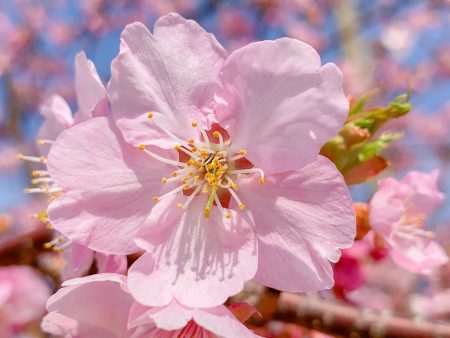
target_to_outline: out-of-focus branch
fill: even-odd
[[[382,315],[373,312],[369,312],[348,306],[331,303],[320,299],[311,299],[305,296],[293,294],[281,293],[278,302],[278,309],[273,315],[273,319],[285,322],[294,323],[298,325],[331,334],[341,335],[353,338],[365,337],[378,338],[400,338],[404,337],[413,338],[434,338],[438,337],[443,338],[450,337],[450,325],[446,325],[427,322],[416,322],[409,319]]]

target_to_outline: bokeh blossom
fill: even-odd
[[[393,178],[388,178],[380,181],[378,189],[372,198],[369,205],[369,218],[372,228],[385,236],[391,249],[391,256],[396,263],[412,271],[424,273],[429,273],[435,268],[448,262],[448,256],[440,245],[433,238],[433,233],[425,230],[425,217],[433,212],[443,199],[443,194],[437,189],[438,171],[434,171],[428,174],[412,171],[399,181]]]
[[[45,283],[40,275],[30,267],[26,266],[10,266],[8,267],[0,267],[0,331],[3,337],[13,337],[16,333],[21,332],[27,324],[39,320],[45,312],[45,304],[51,293],[49,286]]]

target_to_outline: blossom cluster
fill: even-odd
[[[43,246],[62,254],[62,288],[47,300],[47,314],[40,325],[43,331],[59,337],[259,337],[273,332],[252,330],[244,323],[259,311],[234,299],[251,281],[283,292],[312,292],[331,289],[335,297],[352,304],[371,304],[375,308],[389,308],[381,295],[373,302],[369,275],[390,262],[416,274],[431,275],[450,260],[424,221],[444,199],[437,186],[438,170],[428,174],[412,171],[399,181],[391,177],[380,180],[375,194],[368,203],[353,203],[347,186],[362,183],[378,175],[390,165],[379,153],[403,135],[383,132],[384,123],[409,113],[410,106],[407,95],[398,97],[386,108],[365,108],[368,97],[357,100],[344,96],[342,73],[334,63],[322,64],[317,51],[306,43],[290,38],[250,43],[230,52],[194,21],[172,13],[158,19],[152,31],[137,21],[126,26],[121,35],[120,50],[111,65],[111,79],[103,84],[93,62],[82,51],[75,57],[76,112],[60,95],[52,95],[40,108],[45,120],[39,132],[40,156],[18,155],[35,166],[30,193],[48,195],[48,207],[34,216],[50,227],[54,237]],[[0,279],[0,304],[6,303],[12,293],[10,283],[3,287]],[[430,300],[417,297],[412,307],[429,306]],[[38,309],[49,290],[40,287]],[[8,319],[8,330],[15,330],[18,324]]]
[[[95,257],[99,274],[66,281],[63,288],[51,297],[47,305],[49,312],[42,324],[44,330],[56,335],[118,337],[158,336],[161,331],[176,332],[182,336],[202,336],[197,332],[224,337],[256,336],[241,324],[223,304],[252,280],[279,290],[294,292],[313,291],[333,287],[332,262],[339,261],[340,249],[352,246],[355,233],[355,219],[350,195],[343,177],[331,161],[319,154],[322,145],[339,131],[347,117],[348,102],[343,93],[341,73],[334,64],[321,65],[317,52],[305,43],[290,38],[252,43],[229,54],[215,39],[195,22],[173,13],[158,19],[152,34],[142,23],[132,23],[123,30],[119,54],[111,65],[111,78],[105,89],[93,65],[83,53],[77,54],[75,84],[79,109],[73,116],[67,102],[55,95],[41,108],[46,120],[40,131],[39,142],[43,147],[41,157],[20,155],[22,159],[40,163],[42,168],[33,172],[35,187],[28,189],[28,193],[45,193],[51,196],[45,218],[59,235],[46,246],[65,251],[66,264],[64,278],[78,277],[86,273]],[[127,268],[125,255],[140,255],[123,276]]]

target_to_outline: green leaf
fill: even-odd
[[[358,156],[358,163],[362,163],[379,154],[383,149],[387,148],[389,144],[393,141],[403,137],[404,133],[400,132],[394,134],[385,132],[379,138],[371,142],[366,143],[362,148]]]

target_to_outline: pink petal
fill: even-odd
[[[62,278],[64,281],[70,279],[80,277],[87,273],[92,264],[94,256],[94,252],[90,249],[84,246],[77,243],[73,243],[65,249],[62,255],[65,261],[65,264],[61,272]]]
[[[40,129],[38,137],[40,139],[55,140],[60,133],[64,130],[72,126],[74,122],[72,115],[71,110],[66,101],[61,97],[57,95],[54,95],[47,100],[45,104],[41,106],[40,111],[41,114],[45,119]]]
[[[136,300],[143,304],[153,306],[165,306],[175,299],[183,305],[193,307],[209,307],[221,304],[229,297],[241,291],[244,283],[252,278],[256,270],[256,247],[253,231],[248,223],[232,210],[232,219],[225,219],[215,207],[211,210],[211,216],[207,220],[203,215],[203,210],[206,204],[206,196],[196,197],[186,210],[176,208],[182,197],[176,196],[164,205],[162,200],[155,206],[149,219],[149,224],[138,235],[137,244],[148,252],[133,264],[129,271],[129,287]]]
[[[127,269],[127,257],[123,255],[107,255],[100,253],[96,253],[95,256],[98,272],[99,273],[112,273],[125,274]]]
[[[193,316],[194,320],[198,325],[220,337],[232,338],[235,337],[245,338],[247,337],[251,338],[258,337],[240,322],[234,316],[225,306],[217,306],[219,307],[204,309],[197,309],[193,310]]]
[[[80,328],[87,327],[97,333],[98,332],[109,333],[104,337],[127,337],[127,325],[128,313],[133,300],[129,294],[124,291],[124,284],[126,280],[124,276],[112,274],[102,274],[77,279],[69,281],[63,284],[65,287],[59,290],[48,300],[47,307],[49,312],[56,312],[77,322]],[[90,330],[88,335],[82,335],[78,330],[77,334],[81,337],[96,337]]]
[[[206,118],[202,108],[208,104],[212,96],[212,88],[220,68],[226,56],[226,52],[212,35],[206,32],[194,21],[187,20],[173,13],[159,19],[156,23],[153,36],[142,23],[134,23],[126,27],[122,34],[120,54],[113,62],[111,81],[108,88],[113,114],[127,142],[134,144],[151,144],[170,149],[175,142],[144,116],[149,112],[159,112],[158,123],[163,125],[177,136],[186,140],[192,136],[193,131],[191,125],[194,121],[206,126]]]
[[[373,229],[384,234],[385,236],[389,236],[395,223],[398,222],[407,209],[403,200],[398,198],[398,192],[400,188],[399,182],[391,177],[378,182],[378,189],[370,201],[369,206],[369,223]]]
[[[389,239],[389,243],[392,247],[390,254],[395,263],[409,270],[417,273],[430,274],[435,269],[447,263],[449,259],[444,249],[437,242],[427,238],[419,237],[404,238],[399,236],[394,232]]]
[[[334,64],[327,64],[321,67],[319,55],[312,47],[294,39],[284,38],[274,41],[265,41],[250,44],[232,53],[224,64],[219,76],[219,83],[216,89],[217,118],[222,127],[228,130],[235,150],[243,149],[247,150],[247,157],[256,167],[260,167],[267,173],[283,172],[299,168],[315,160],[322,145],[336,134],[343,124],[348,114],[348,102],[344,95],[342,85],[342,74]]]
[[[353,211],[351,198],[342,176],[328,159],[319,156],[316,161],[304,167],[300,170],[272,176],[266,179],[266,184],[262,186],[253,178],[240,181],[239,188],[241,199],[253,216],[255,223],[255,230],[258,241],[258,271],[254,279],[263,284],[283,291],[298,292],[317,290],[331,287],[334,282],[330,262],[336,262],[340,256],[340,248],[346,248],[352,245],[355,234],[355,216]]]
[[[39,319],[45,312],[45,304],[51,293],[50,289],[39,274],[33,269],[27,266],[8,266],[4,267],[0,267],[0,287],[2,295],[2,306],[0,310],[2,317],[0,323],[4,321],[13,325],[22,326],[32,321]],[[9,309],[6,311],[1,311],[1,309]]]
[[[408,172],[400,182],[410,187],[413,192],[413,196],[410,197],[410,202],[414,204],[416,212],[421,212],[427,214],[434,212],[438,205],[442,203],[444,197],[443,193],[438,190],[438,181],[440,173],[439,170],[434,170],[429,173],[425,173],[414,171]]]
[[[78,111],[76,115],[77,123],[88,119],[94,116],[99,116],[106,115],[107,111],[107,107],[106,90],[97,72],[94,64],[92,61],[88,60],[84,52],[81,52],[76,55],[75,62],[75,88],[78,104]]]
[[[137,251],[133,238],[148,216],[152,205],[151,196],[158,195],[161,188],[161,177],[172,169],[152,159],[144,153],[130,146],[124,142],[120,133],[106,117],[97,117],[79,124],[61,134],[57,142],[52,145],[47,164],[52,178],[64,191],[63,195],[51,203],[48,210],[49,219],[54,227],[70,239],[97,251],[108,254],[128,254]]]

